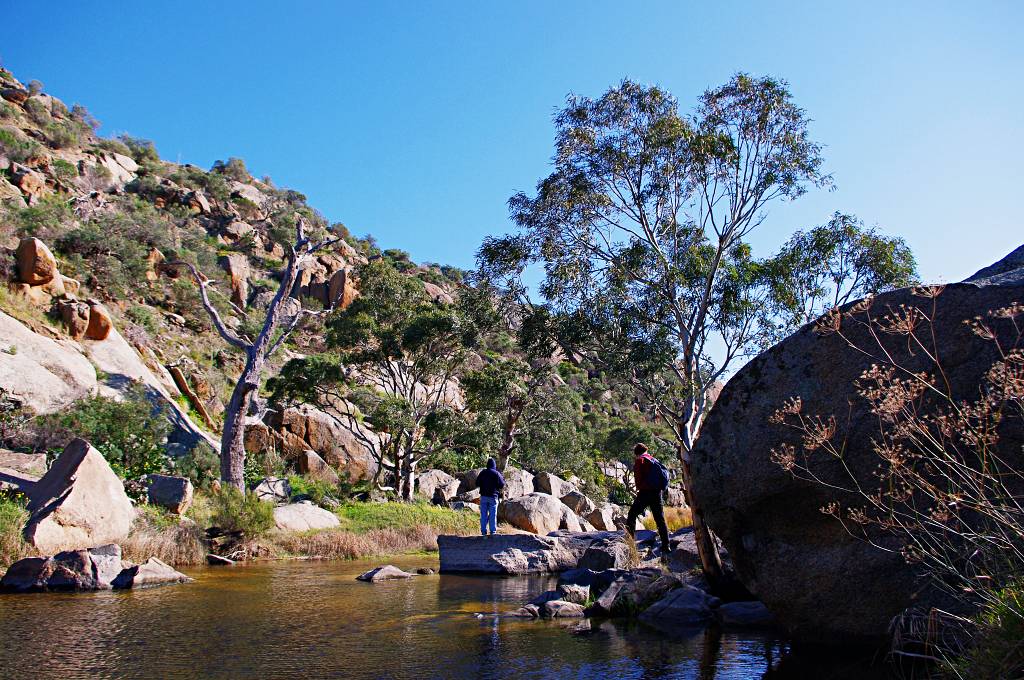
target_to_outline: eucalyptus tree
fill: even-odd
[[[403,500],[413,500],[417,465],[421,459],[444,447],[447,439],[435,435],[452,429],[446,421],[460,416],[460,397],[456,381],[480,336],[473,310],[466,305],[448,305],[432,301],[420,280],[401,273],[386,259],[375,259],[357,270],[360,295],[345,309],[334,313],[327,321],[326,353],[291,360],[270,384],[275,399],[316,404],[372,452],[380,470],[395,480],[397,493]]]
[[[561,315],[576,341],[575,351],[588,351],[594,361],[614,361],[636,387],[646,392],[674,433],[689,495],[689,454],[704,421],[712,388],[736,363],[768,343],[776,327],[766,316],[771,270],[753,258],[745,238],[764,221],[769,204],[802,196],[809,186],[828,186],[832,180],[822,172],[820,146],[809,139],[807,118],[782,81],[738,74],[723,86],[704,92],[694,115],[681,115],[676,99],[661,89],[624,81],[596,99],[572,96],[555,118],[556,142],[553,172],[538,183],[536,195],[516,194],[509,202],[511,216],[522,232],[485,241],[478,255],[483,275],[522,290],[521,276],[531,264],[544,266],[539,291],[554,314]],[[711,581],[722,579],[721,561],[703,521],[699,500],[689,496],[703,568]]]
[[[836,212],[828,223],[795,233],[783,246],[772,260],[774,273],[772,277],[773,297],[777,304],[781,328],[787,330],[814,321],[827,309],[841,306],[854,300],[895,288],[910,286],[917,282],[916,262],[910,249],[902,238],[884,236],[873,228],[868,228],[855,216]]]
[[[308,318],[329,313],[330,307],[320,310],[303,309],[290,295],[303,269],[311,262],[317,253],[337,243],[341,238],[327,237],[313,241],[306,234],[306,219],[300,216],[295,219],[295,240],[288,246],[286,263],[276,292],[265,312],[264,318],[254,338],[228,327],[209,297],[209,288],[213,282],[202,274],[196,266],[188,262],[174,262],[167,266],[183,266],[190,271],[199,289],[201,302],[219,335],[232,347],[244,353],[245,363],[225,409],[220,452],[222,482],[244,490],[244,467],[245,455],[244,438],[246,418],[253,398],[259,391],[268,360],[281,348],[292,333]],[[237,310],[245,316],[255,313]]]

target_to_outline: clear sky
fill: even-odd
[[[104,2],[41,0],[7,5],[0,28],[0,58],[22,81],[37,79],[68,104],[81,102],[102,122],[105,135],[126,132],[154,140],[163,158],[209,167],[216,158],[243,157],[254,174],[301,191],[332,221],[343,221],[356,234],[374,233],[383,247],[403,247],[416,259],[470,267],[483,235],[509,230],[506,200],[546,176],[553,149],[552,114],[569,92],[594,96],[625,77],[665,87],[689,110],[704,89],[723,83],[737,70],[783,77],[809,115],[839,189],[773,207],[770,219],[753,238],[757,254],[768,255],[795,229],[824,222],[834,210],[851,212],[910,243],[927,280],[957,281],[1024,242],[1020,205],[1024,151],[1024,3],[1015,1],[687,2],[330,2],[326,1]]]

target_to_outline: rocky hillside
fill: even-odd
[[[35,82],[25,85],[0,68],[0,259],[7,284],[0,289],[0,386],[12,402],[37,415],[59,413],[91,395],[122,397],[141,385],[152,402],[161,404],[172,425],[166,449],[173,458],[200,445],[217,448],[223,408],[243,363],[213,329],[188,270],[177,262],[192,264],[211,284],[213,302],[229,327],[251,337],[262,323],[261,311],[273,297],[297,217],[305,218],[314,239],[331,233],[342,238],[304,270],[292,293],[294,306],[346,308],[359,293],[353,273],[370,259],[382,258],[421,283],[424,293],[441,305],[451,304],[464,286],[462,272],[453,267],[414,264],[401,249],[381,250],[371,238],[355,238],[342,224],[330,224],[296,191],[276,187],[269,178],[255,179],[238,158],[216,163],[209,171],[162,160],[151,142],[126,136],[111,140],[97,135],[98,123],[79,104],[70,108]],[[274,448],[302,472],[320,464],[303,458],[309,450],[352,481],[371,475],[374,465],[363,445],[311,406],[276,411],[248,428],[247,447],[253,454]],[[594,460],[613,431],[621,439],[648,420],[626,392],[587,367],[565,362],[558,374],[577,394],[579,425],[590,433],[577,446],[580,461]],[[271,376],[289,359],[322,349],[323,328],[314,324],[293,335],[266,375]],[[506,336],[489,340],[475,366],[516,352]],[[36,448],[63,445],[63,441],[5,443]],[[579,463],[567,463],[559,472],[580,473]]]

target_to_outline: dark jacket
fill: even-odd
[[[651,479],[650,466],[656,465],[655,460],[651,457],[649,453],[644,453],[643,455],[635,458],[634,463],[634,478],[636,487],[638,491],[656,491],[658,489],[651,485],[649,480]]]
[[[495,498],[499,496],[499,492],[505,485],[505,480],[499,471],[497,471],[495,462],[492,460],[488,460],[488,467],[481,471],[477,478],[476,483],[481,495]]]

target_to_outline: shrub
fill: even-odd
[[[240,158],[230,157],[227,162],[219,160],[215,161],[212,167],[212,171],[223,175],[236,181],[245,183],[250,182],[252,178],[245,165],[244,161]]]
[[[126,310],[126,314],[127,318],[150,334],[155,334],[158,330],[158,320],[152,309],[143,305],[133,305]]]
[[[116,139],[100,138],[95,145],[97,149],[120,154],[126,156],[131,156],[132,154],[131,150],[122,142]]]
[[[213,525],[226,532],[239,532],[249,539],[256,539],[266,534],[275,526],[273,512],[274,506],[270,503],[262,501],[253,493],[244,493],[233,487],[227,486],[211,496],[212,506],[210,521]]]
[[[692,526],[692,518],[689,508],[667,507],[664,510],[664,516],[669,533]],[[656,531],[657,527],[653,516],[648,516],[643,521],[644,526],[649,530]]]
[[[292,490],[292,497],[307,496],[314,504],[330,509],[338,504],[339,486],[327,480],[292,474],[287,477]]]
[[[154,143],[150,140],[139,138],[126,134],[121,134],[118,139],[131,157],[139,164],[154,164],[159,163],[160,159]]]
[[[56,195],[51,195],[42,198],[36,205],[18,210],[13,219],[17,237],[34,236],[46,241],[52,241],[54,236],[64,231],[66,227],[74,218],[73,211],[66,200]]]
[[[30,551],[28,544],[24,541],[22,530],[28,519],[29,515],[25,507],[26,500],[23,495],[8,493],[0,496],[0,570],[4,570],[14,562],[28,555]]]
[[[465,533],[480,529],[478,515],[432,505],[425,502],[403,503],[396,502],[376,503],[348,502],[338,507],[335,511],[341,523],[341,528],[358,533],[364,533],[374,530],[392,529],[422,525],[443,533]]]
[[[28,89],[29,93],[33,96],[39,94],[43,91],[44,87],[43,83],[39,80],[33,79],[28,84]]]
[[[189,478],[198,488],[205,489],[209,487],[213,481],[218,479],[220,474],[220,460],[218,454],[209,444],[201,441],[184,455],[176,459],[172,459],[170,463],[176,474]]]
[[[78,168],[73,164],[62,159],[53,159],[52,164],[53,172],[58,179],[65,182],[70,182],[79,176]]]
[[[34,140],[26,137],[19,132],[7,127],[0,127],[0,150],[11,160],[18,163],[24,163],[28,160],[41,154],[42,150],[42,146]]]
[[[56,442],[63,446],[70,438],[81,437],[89,441],[104,457],[123,480],[136,481],[148,474],[162,472],[168,463],[164,451],[164,442],[171,427],[161,411],[155,409],[141,386],[130,388],[122,401],[102,396],[89,397],[75,403],[65,412],[36,419],[35,428],[40,438],[48,441],[41,448],[51,449]],[[146,494],[141,485],[130,485],[126,488],[137,500]]]

